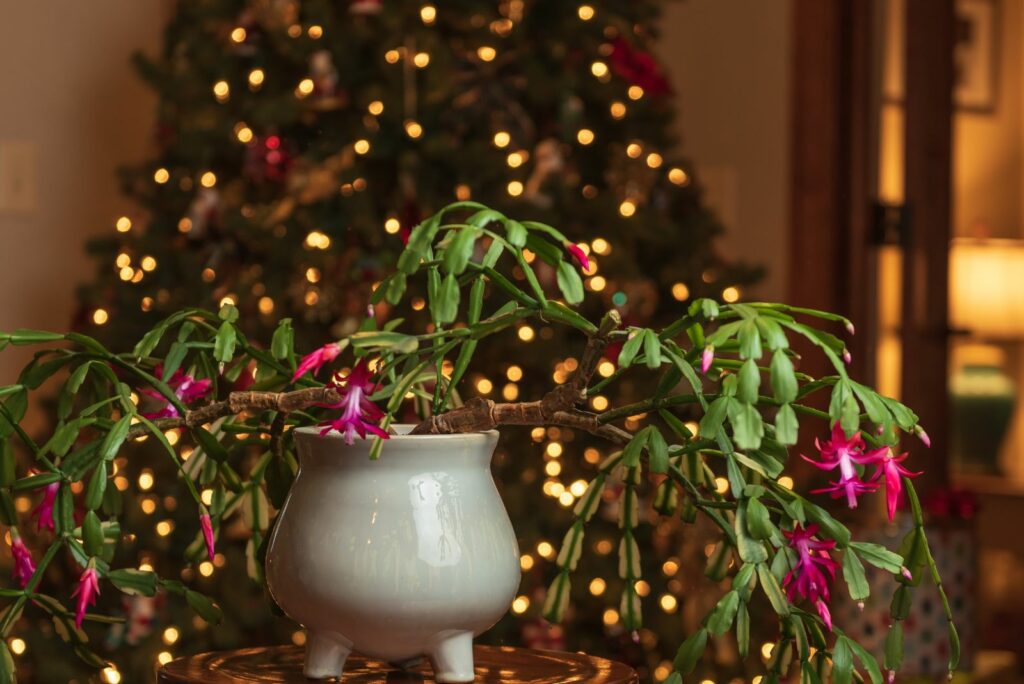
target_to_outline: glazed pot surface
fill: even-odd
[[[275,600],[287,614],[305,626],[312,636],[329,635],[329,642],[384,660],[398,661],[433,652],[456,635],[476,635],[493,625],[507,610],[520,582],[519,553],[514,532],[490,473],[490,459],[498,437],[496,432],[455,435],[395,435],[384,444],[380,460],[369,460],[369,440],[347,445],[337,432],[321,437],[316,428],[299,428],[295,435],[301,467],[273,533],[266,563],[268,585]]]

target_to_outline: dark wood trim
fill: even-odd
[[[918,453],[915,463],[929,462],[922,489],[948,486],[948,321],[947,317],[948,279],[948,247],[951,235],[953,86],[954,80],[953,52],[955,19],[954,0],[906,0],[905,200],[908,211],[908,228],[904,243],[904,258],[902,399],[917,412],[935,447],[926,454],[918,444],[910,448]]]

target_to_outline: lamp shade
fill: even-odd
[[[1024,241],[1001,239],[956,239],[951,243],[949,290],[950,321],[953,327],[984,338],[1024,338]]]

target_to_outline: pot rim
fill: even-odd
[[[499,431],[493,428],[488,430],[463,433],[425,434],[412,435],[407,433],[417,425],[412,423],[396,423],[391,426],[397,433],[389,435],[389,440],[404,441],[431,440],[457,440],[483,436],[500,435]],[[321,436],[322,426],[302,426],[294,429],[295,433],[312,436],[324,440],[344,440],[344,435],[336,430]],[[369,442],[369,438],[360,441]]]

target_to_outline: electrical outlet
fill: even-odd
[[[36,146],[33,142],[22,140],[0,140],[0,211],[22,213],[34,211],[36,207]]]

